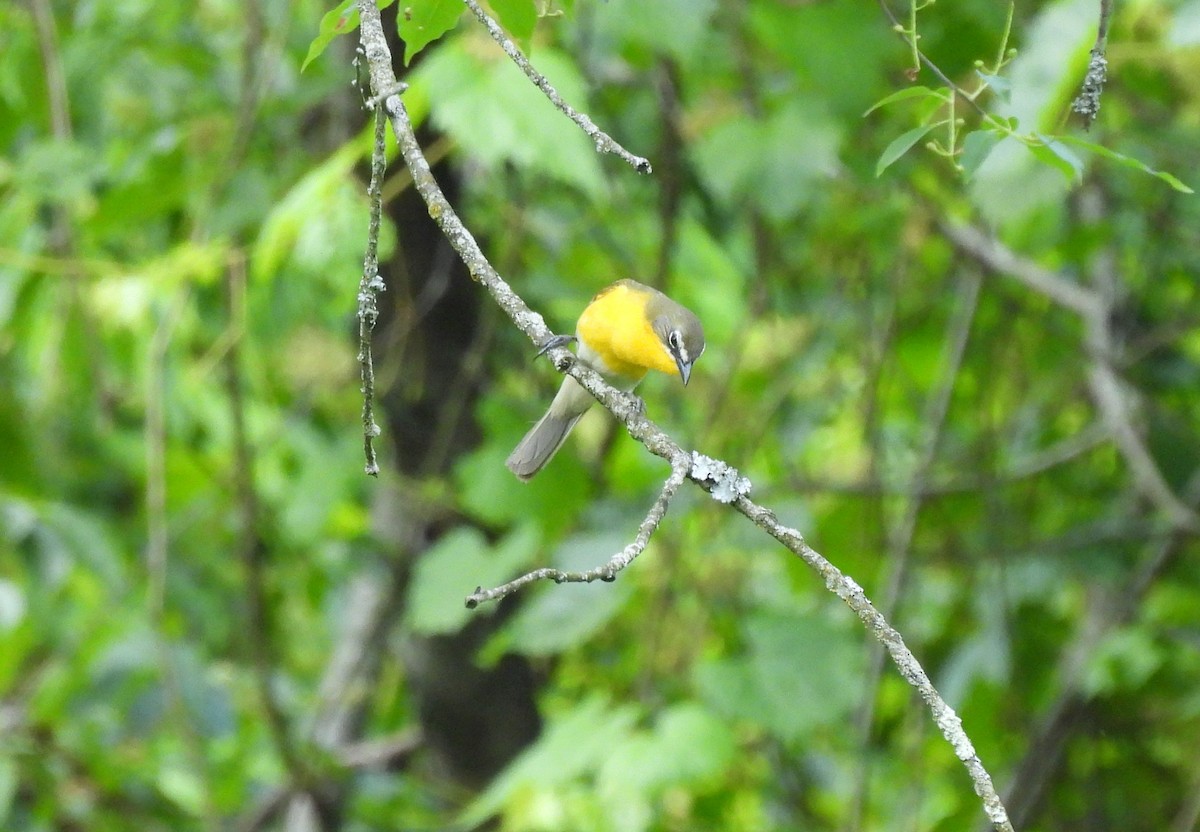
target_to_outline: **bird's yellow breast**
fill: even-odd
[[[632,288],[623,282],[618,282],[596,296],[581,315],[577,326],[576,335],[586,346],[600,356],[610,372],[633,380],[640,379],[650,368],[669,374],[678,375],[676,364],[652,327],[646,313],[646,306],[650,296],[648,292]]]

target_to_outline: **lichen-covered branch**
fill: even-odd
[[[1013,832],[1007,813],[994,786],[953,710],[944,702],[901,637],[867,599],[860,586],[807,545],[798,531],[780,525],[770,511],[748,499],[749,481],[724,462],[688,452],[645,416],[637,399],[612,387],[598,373],[580,362],[565,347],[555,346],[547,351],[558,371],[570,374],[624,424],[631,435],[655,454],[671,462],[672,474],[638,534],[648,539],[662,517],[655,517],[657,508],[665,513],[667,503],[685,476],[749,518],[820,574],[828,587],[852,608],[885,647],[905,679],[914,686],[929,707],[935,721],[966,768],[990,822],[998,832]],[[541,315],[530,309],[493,268],[469,232],[444,196],[415,137],[407,112],[398,95],[387,95],[382,101],[417,189],[429,211],[470,272],[522,332],[537,345],[545,345],[552,336]],[[358,0],[361,38],[367,58],[373,92],[395,89],[390,55],[374,0]]]
[[[381,191],[386,169],[385,138],[386,134],[386,116],[382,110],[376,109],[371,178],[368,188],[370,211],[368,234],[364,266],[357,297],[359,329],[358,357],[363,398],[362,417],[365,463],[365,472],[371,476],[378,476],[379,470],[373,439],[380,434],[380,428],[374,419],[374,372],[371,336],[378,318],[378,293],[386,288],[378,272],[378,242],[380,231],[382,204]]]
[[[597,580],[612,581],[644,551],[667,511],[670,501],[691,471],[691,457],[685,453],[681,453],[671,460],[672,470],[661,491],[640,526],[634,541],[612,556],[606,563],[582,572],[565,571],[550,567],[536,569],[502,585],[489,589],[479,588],[465,599],[467,607],[473,609],[483,602],[502,599],[530,583],[543,580],[551,580],[557,583],[590,583]]]
[[[1107,38],[1115,0],[1099,0],[1100,13],[1095,43],[1090,52],[1088,67],[1079,95],[1072,101],[1072,110],[1084,117],[1085,128],[1090,128],[1098,116],[1104,84],[1107,79],[1108,63],[1106,57]]]
[[[983,804],[985,813],[994,829],[1013,832],[1007,813],[987,771],[962,727],[961,720],[942,698],[915,657],[905,644],[902,637],[874,606],[857,583],[809,546],[797,530],[782,525],[771,511],[742,496],[734,505],[741,513],[799,557],[823,578],[827,589],[837,595],[855,613],[887,651],[903,678],[915,688],[930,710],[935,722],[966,769]]]

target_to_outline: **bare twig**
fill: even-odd
[[[582,572],[565,571],[550,567],[536,569],[502,585],[486,590],[480,587],[465,599],[467,607],[473,609],[483,602],[500,599],[535,581],[551,580],[557,583],[589,583],[599,580],[612,582],[618,573],[631,564],[645,549],[665,515],[671,500],[689,474],[691,467],[690,455],[682,452],[671,460],[672,470],[659,495],[639,527],[638,533],[633,541],[604,564]]]
[[[408,90],[408,84],[403,82],[398,82],[394,85],[371,97],[364,100],[364,104],[369,111],[376,111],[379,105],[387,98],[393,95],[399,95]]]
[[[59,139],[71,140],[73,133],[70,117],[70,106],[68,89],[58,47],[58,35],[55,23],[52,3],[47,0],[35,0],[31,5],[43,62],[51,123],[51,133]]]
[[[1169,485],[1134,424],[1128,395],[1125,386],[1109,362],[1101,357],[1093,362],[1088,371],[1088,381],[1093,400],[1108,425],[1113,442],[1126,462],[1138,491],[1152,504],[1165,514],[1173,526],[1200,534],[1200,515],[1182,503]],[[1108,343],[1107,328],[1096,326],[1092,333],[1093,342],[1099,347]]]
[[[410,757],[424,745],[424,738],[418,728],[406,728],[387,736],[364,740],[342,746],[337,752],[337,760],[348,769],[391,768],[404,765]]]
[[[662,58],[657,67],[655,83],[661,117],[659,153],[663,161],[659,176],[659,223],[661,234],[653,285],[660,289],[665,289],[670,274],[678,240],[683,192],[683,182],[686,172],[682,155],[683,151],[682,126],[683,114],[679,96],[678,70],[673,60]]]
[[[901,638],[863,594],[863,589],[806,544],[798,531],[780,525],[771,512],[747,498],[748,483],[726,464],[694,454],[690,455],[688,476],[719,499],[723,498],[821,574],[828,588],[842,598],[886,647],[903,676],[917,690],[930,709],[933,718],[967,770],[987,816],[997,831],[1012,832],[1005,808],[954,711],[947,706]],[[406,109],[398,96],[390,96],[384,102],[400,147],[417,189],[433,217],[470,272],[521,331],[537,345],[544,344],[551,335],[541,315],[534,313],[495,271],[442,193],[418,144]],[[548,352],[559,372],[569,373],[625,425],[631,435],[656,455],[672,462],[672,481],[678,477],[687,453],[667,434],[646,418],[636,399],[610,386],[598,373],[578,361],[564,347],[555,347]],[[374,0],[358,0],[361,21],[360,34],[368,62],[373,90],[388,89],[395,83],[390,54]]]
[[[924,53],[891,8],[887,0],[879,0],[879,4],[885,15],[891,23],[893,30],[910,46],[922,65],[928,69],[953,93],[964,100],[988,121],[994,117],[984,109],[976,100],[977,96],[973,96],[954,82],[930,59]]]
[[[1099,312],[1086,320],[1086,339],[1092,358],[1088,373],[1089,389],[1098,408],[1109,426],[1115,444],[1130,469],[1137,490],[1178,528],[1194,533],[1200,532],[1200,515],[1183,503],[1174,492],[1151,454],[1134,422],[1138,399],[1136,392],[1129,388],[1118,375],[1113,364],[1122,346],[1113,332],[1114,314],[1123,292],[1114,253],[1109,246],[1103,246],[1087,264],[1094,293],[1101,305]],[[1079,208],[1085,220],[1096,224],[1104,219],[1105,207],[1098,189],[1086,189],[1080,194]]]
[[[520,51],[495,20],[491,18],[476,0],[464,0],[465,4],[486,28],[491,36],[511,59],[546,96],[554,106],[579,126],[593,141],[598,152],[614,154],[635,168],[639,173],[648,174],[652,172],[651,164],[647,159],[632,154],[599,128],[587,115],[576,110],[562,99],[557,91]]]
[[[362,724],[365,702],[374,688],[387,627],[398,606],[398,582],[393,580],[390,587],[376,575],[366,571],[353,579],[348,589],[341,631],[326,665],[317,694],[316,706],[306,730],[315,746],[335,752],[345,766],[342,751],[352,743]],[[288,832],[312,832],[320,827],[319,807],[311,792],[296,791],[288,784],[289,799],[286,811]],[[344,802],[347,783],[331,776],[321,790],[328,803]]]
[[[378,476],[379,470],[373,439],[382,432],[374,417],[374,392],[375,382],[371,336],[378,318],[378,293],[386,288],[378,270],[378,242],[380,230],[382,205],[381,191],[383,179],[386,173],[386,115],[378,108],[375,112],[375,124],[371,179],[368,188],[370,211],[367,244],[363,270],[358,293],[359,348],[358,353],[363,399],[362,414],[365,472],[371,476]]]

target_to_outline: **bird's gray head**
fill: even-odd
[[[706,347],[703,328],[698,318],[688,309],[664,297],[664,307],[654,319],[653,327],[673,360],[684,385],[688,383],[693,363],[700,357]]]

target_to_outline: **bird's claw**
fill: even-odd
[[[575,335],[553,335],[544,342],[535,355],[535,358],[540,356],[552,349],[559,347],[564,347],[569,344],[578,340]]]

